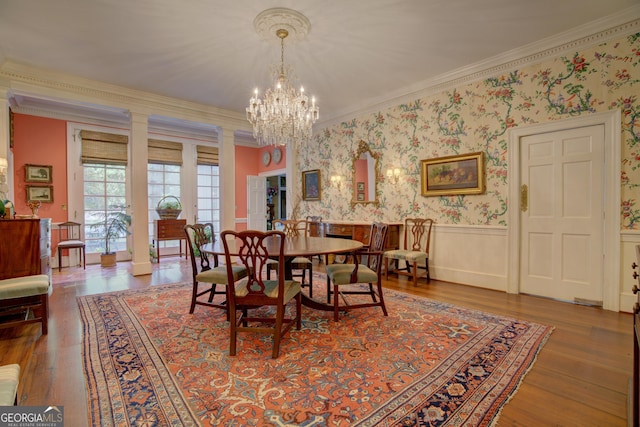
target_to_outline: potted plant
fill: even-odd
[[[121,210],[111,210],[103,214],[100,221],[91,225],[91,229],[98,230],[104,233],[104,251],[101,255],[101,267],[108,267],[116,265],[116,252],[111,250],[111,243],[117,239],[131,234],[128,227],[131,225],[131,216],[127,214],[124,206]]]
[[[156,211],[161,219],[177,219],[181,212],[182,207],[179,199],[174,196],[171,195],[163,197],[157,204]]]
[[[9,219],[11,218],[10,211],[13,206],[12,202],[10,200],[6,199],[4,200],[0,199],[0,219],[2,219],[8,216],[8,220]]]

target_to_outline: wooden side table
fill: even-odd
[[[182,243],[184,240],[185,248],[185,259],[188,255],[188,248],[184,228],[186,224],[186,219],[163,219],[163,220],[154,220],[154,235],[153,244],[157,251],[158,263],[160,262],[160,251],[159,244],[156,246],[156,241],[158,242],[163,241],[178,240],[180,248],[180,258],[182,255]]]

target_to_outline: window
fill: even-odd
[[[181,165],[148,163],[148,211],[149,233],[150,239],[153,239],[155,234],[154,225],[154,220],[158,219],[158,215],[155,210],[160,200],[166,196],[173,196],[181,200]],[[177,242],[167,241],[155,243],[162,243],[161,249],[168,246],[177,246]]]
[[[96,227],[91,225],[104,222],[106,215],[111,211],[125,211],[127,206],[126,195],[126,176],[125,165],[97,164],[85,163],[83,167],[84,197],[84,208],[85,240],[87,253],[101,253],[105,252],[104,227]],[[127,248],[126,235],[111,242],[111,251],[125,251]]]
[[[214,230],[216,234],[220,232],[220,196],[219,173],[219,166],[213,165],[197,164],[197,217],[199,223],[211,222],[214,226]]]

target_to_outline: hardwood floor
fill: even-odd
[[[405,277],[383,282],[386,287],[465,307],[555,326],[554,331],[515,395],[504,408],[497,426],[627,426],[629,380],[632,376],[633,340],[631,314],[614,312],[524,295],[514,295],[433,280],[428,286],[422,279],[416,289]],[[80,268],[67,268],[53,273],[53,292],[50,298],[49,334],[42,337],[39,323],[13,328],[0,329],[0,364],[19,363],[22,369],[19,396],[19,405],[64,405],[66,426],[87,426],[87,407],[82,362],[82,328],[75,296],[158,285],[191,280],[190,266],[183,258],[163,258],[161,264],[154,264],[152,275],[135,277],[130,274],[128,262],[104,270],[99,266],[87,266],[86,272]]]

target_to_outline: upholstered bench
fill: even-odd
[[[20,367],[17,363],[8,365],[0,366],[0,406],[6,406],[17,405],[17,393],[20,371]]]
[[[29,276],[19,277],[0,280],[0,328],[11,327],[20,324],[38,322],[42,323],[42,334],[48,334],[48,296],[50,292],[50,279],[48,275],[33,275]]]

